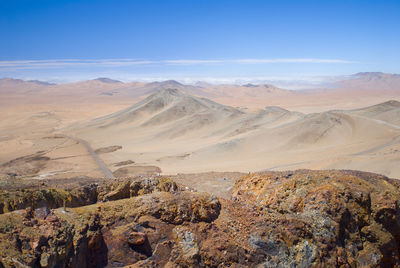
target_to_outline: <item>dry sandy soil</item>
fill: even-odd
[[[316,90],[294,91],[280,89],[270,85],[217,85],[188,86],[172,81],[148,83],[125,83],[103,79],[60,85],[45,84],[40,82],[5,79],[0,80],[0,174],[10,174],[37,180],[73,178],[79,176],[104,177],[104,171],[82,141],[86,142],[110,171],[116,176],[133,176],[148,174],[202,173],[190,182],[198,188],[219,179],[223,187],[230,188],[236,175],[229,176],[224,173],[203,173],[212,171],[246,172],[264,170],[281,170],[305,168],[318,169],[355,169],[380,173],[392,177],[400,178],[400,76],[376,73],[357,74],[352,79],[337,83],[337,88]],[[189,180],[183,174],[179,180]]]

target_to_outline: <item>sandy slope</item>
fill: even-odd
[[[180,91],[167,89],[158,92],[135,105],[113,114],[95,119],[87,123],[78,125],[67,130],[75,135],[90,140],[97,148],[117,144],[123,149],[103,156],[106,162],[111,163],[132,159],[138,164],[159,166],[166,173],[199,172],[215,170],[220,171],[253,171],[268,167],[272,170],[279,169],[310,168],[352,168],[383,173],[392,176],[400,176],[400,168],[396,166],[400,156],[399,145],[400,129],[391,123],[383,123],[371,115],[362,117],[363,112],[378,110],[375,115],[379,117],[379,113],[395,113],[399,103],[394,101],[356,111],[332,111],[320,113],[304,114],[293,112],[277,107],[268,107],[257,112],[248,112],[212,102],[208,100],[188,95]]]
[[[57,138],[57,134],[69,134],[87,140],[94,149],[111,146],[123,146],[119,150],[99,155],[112,171],[125,167],[160,167],[164,173],[216,171],[236,171],[245,172],[268,168],[272,170],[303,168],[350,168],[376,172],[400,178],[400,105],[398,101],[400,94],[400,84],[398,75],[374,73],[362,73],[337,84],[337,88],[303,91],[290,91],[267,85],[211,85],[203,83],[193,86],[183,85],[175,81],[147,83],[138,82],[126,83],[103,78],[76,83],[57,85],[39,82],[8,79],[0,79],[0,166],[0,173],[17,172],[36,178],[84,175],[104,176],[83,146],[67,139]],[[129,160],[126,165],[118,166],[113,164]],[[21,157],[17,162],[9,162]]]
[[[0,176],[4,173],[14,173],[28,177],[40,179],[52,177],[71,177],[83,175],[103,177],[103,173],[98,168],[98,166],[88,152],[84,145],[78,143],[72,140],[56,134],[59,130],[72,123],[86,118],[90,118],[99,113],[109,113],[120,108],[119,106],[111,107],[101,105],[101,109],[96,104],[89,107],[58,105],[46,104],[48,105],[16,105],[12,106],[2,106],[0,110]]]

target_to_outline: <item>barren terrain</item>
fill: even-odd
[[[400,89],[397,75],[369,73],[356,75],[349,80],[338,83],[336,88],[304,91],[290,91],[267,85],[214,85],[190,86],[171,81],[148,83],[124,83],[104,78],[76,83],[55,85],[40,82],[8,79],[0,80],[0,222],[0,267],[11,267],[162,267],[245,267],[259,265],[270,267],[283,267],[299,265],[303,267],[391,267],[399,265],[399,232],[400,124]],[[386,176],[361,171],[372,171]]]
[[[146,83],[138,82],[125,83],[105,78],[75,83],[57,85],[33,81],[5,79],[0,80],[1,111],[0,116],[0,173],[21,176],[35,180],[73,178],[78,176],[101,177],[194,173],[215,172],[249,172],[264,170],[282,170],[303,168],[322,169],[355,169],[380,173],[392,177],[400,177],[400,104],[399,75],[375,73],[361,73],[337,83],[336,87],[328,89],[291,91],[277,88],[271,85],[211,85],[203,83],[195,86],[184,85],[174,81]],[[203,176],[211,181],[213,177]]]

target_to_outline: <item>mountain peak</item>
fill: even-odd
[[[5,82],[19,83],[23,83],[25,81],[21,79],[18,79],[6,77],[7,78],[1,78],[0,81]]]
[[[391,100],[387,101],[383,103],[381,103],[381,105],[385,105],[395,107],[400,107],[400,102],[396,100]]]
[[[168,84],[177,85],[183,85],[175,80],[167,80],[160,83]]]
[[[353,75],[354,76],[375,76],[382,75],[385,73],[379,72],[360,72]]]
[[[275,113],[279,112],[280,113],[285,113],[289,112],[289,111],[281,107],[277,106],[266,106],[264,109],[265,112]]]
[[[161,99],[165,102],[168,102],[178,98],[181,98],[186,96],[186,94],[175,88],[164,88],[157,91],[148,97],[150,99]]]
[[[181,91],[175,88],[164,88],[157,91],[157,92],[152,95],[173,95],[177,96],[179,95],[183,95],[185,94]]]
[[[243,85],[245,87],[257,87],[259,86],[254,84],[248,83]]]
[[[122,83],[121,81],[115,80],[108,78],[102,77],[98,77],[100,78],[93,79],[93,81],[97,81],[110,84],[117,83]]]
[[[359,72],[361,73],[354,74],[353,77],[355,77],[357,79],[361,79],[369,81],[372,80],[377,80],[386,79],[392,77],[392,75],[387,73],[377,72]]]
[[[149,85],[163,86],[166,87],[181,87],[184,85],[174,80],[166,80],[164,81],[158,81],[150,83]]]
[[[56,85],[55,83],[45,82],[47,81],[33,80],[29,80],[26,82],[36,83],[34,84],[43,85]]]
[[[26,80],[11,78],[2,78],[1,77],[0,82],[13,84],[20,85],[26,84],[35,85],[39,85],[43,86],[48,85],[55,85],[54,83],[44,82],[46,81],[32,80]]]

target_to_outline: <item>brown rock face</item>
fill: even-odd
[[[0,213],[4,213],[29,207],[38,208],[40,209],[44,207],[53,208],[62,207],[64,204],[69,207],[77,207],[92,204],[97,202],[98,188],[98,184],[91,184],[71,190],[67,190],[50,188],[38,190],[30,189],[20,189],[11,191],[5,190],[0,190]]]
[[[178,187],[175,182],[168,178],[163,178],[158,178],[134,179],[129,178],[122,181],[111,183],[105,183],[101,185],[94,183],[66,190],[62,189],[48,188],[39,190],[29,189],[19,189],[11,191],[0,189],[0,214],[29,207],[37,208],[39,213],[45,213],[50,208],[58,208],[63,206],[70,207],[78,207],[93,204],[99,201],[112,201],[139,195],[148,194],[154,192],[161,191],[168,192],[179,191]]]
[[[279,247],[283,252],[274,252],[281,259],[286,259],[293,253],[297,260],[300,253],[304,251],[303,259],[308,264],[317,263],[348,267],[394,266],[400,264],[400,214],[399,203],[400,199],[399,182],[374,174],[350,171],[306,171],[248,175],[237,181],[234,193],[235,198],[243,204],[256,207],[266,217],[282,223],[278,228],[282,230],[278,238],[272,234],[260,236],[260,241],[266,245],[271,242]],[[272,264],[278,264],[272,257]]]
[[[200,193],[180,192],[174,193],[158,192],[152,194],[144,195],[133,198],[114,201],[78,208],[69,208],[66,212],[62,209],[51,210],[46,218],[37,218],[31,211],[17,211],[10,214],[0,215],[0,267],[13,267],[22,264],[37,267],[118,267],[146,260],[151,263],[154,251],[164,256],[168,256],[174,245],[173,229],[175,225],[191,224],[195,225],[205,222],[211,222],[218,217],[220,209],[219,201],[207,194]],[[165,262],[169,259],[159,259],[159,254],[156,259],[161,262]],[[10,240],[14,241],[10,246]]]
[[[264,267],[400,267],[400,235],[399,182],[374,174],[350,171],[305,171],[250,174],[238,180],[233,193],[234,200],[217,199],[209,194],[183,191],[161,191],[175,186],[170,180],[164,181],[143,180],[110,186],[109,190],[115,192],[129,190],[129,194],[135,197],[99,203],[82,207],[51,210],[45,218],[37,217],[32,209],[0,215],[0,267],[12,267],[24,265],[32,267]]]
[[[104,201],[109,201],[132,197],[135,196],[152,193],[153,192],[170,192],[179,191],[178,187],[175,182],[168,178],[146,178],[144,179],[129,179],[122,182],[118,182],[113,184],[103,185],[105,186],[100,187],[99,192],[98,199]]]

